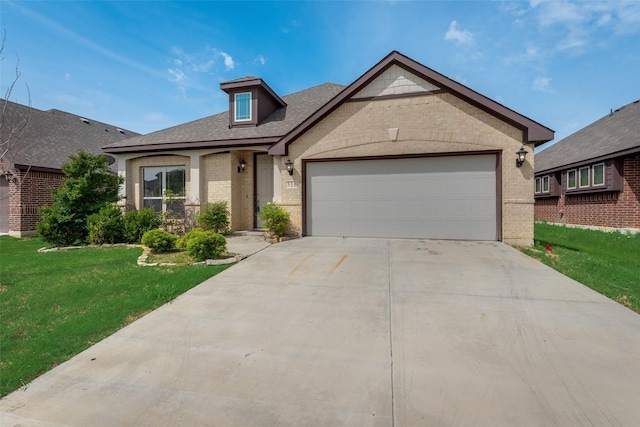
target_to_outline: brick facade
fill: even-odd
[[[204,177],[202,182],[204,195],[203,204],[221,201],[226,201],[231,212],[230,225],[232,230],[246,230],[254,228],[254,175],[255,171],[253,153],[246,151],[233,151],[225,153],[213,154],[203,157]],[[237,168],[242,159],[247,164],[244,172],[239,173]]]
[[[535,220],[556,223],[561,223],[590,226],[621,228],[640,228],[640,155],[626,157],[623,162],[623,188],[621,192],[610,192],[574,195],[566,195],[563,191],[560,197],[537,198],[535,202]],[[566,188],[566,182],[562,182],[562,189]]]
[[[304,230],[305,186],[303,165],[314,160],[432,156],[483,154],[495,157],[497,238],[509,244],[524,245],[533,243],[534,196],[533,191],[534,144],[553,139],[552,131],[411,60],[397,52],[393,52],[352,84],[339,92],[325,84],[312,89],[315,96],[291,95],[292,104],[258,126],[234,127],[227,124],[228,116],[221,114],[181,126],[181,134],[192,138],[175,141],[175,129],[166,133],[155,133],[114,148],[112,152],[124,154],[118,156],[119,175],[126,178],[127,185],[123,192],[139,204],[140,169],[142,162],[157,167],[161,152],[182,157],[194,180],[187,185],[191,190],[187,201],[194,204],[226,200],[230,205],[232,230],[251,229],[254,224],[257,180],[273,179],[273,200],[285,207],[291,215],[290,232],[301,234]],[[261,167],[257,178],[256,157],[257,153],[273,156],[273,175]],[[226,82],[222,90],[244,87],[248,90],[257,85],[253,80]],[[529,154],[521,168],[515,166],[515,153],[524,145]],[[147,156],[136,149],[143,145],[156,148],[157,155]],[[246,171],[240,174],[236,168],[242,159],[247,163]],[[293,176],[287,172],[286,162],[293,161]],[[295,115],[307,109],[306,117]],[[317,105],[309,100],[321,100],[325,100]],[[524,140],[526,134],[532,143]],[[195,141],[190,148],[188,141]],[[273,111],[267,102],[269,113]]]
[[[36,225],[41,219],[39,211],[40,207],[53,205],[52,190],[62,186],[64,176],[62,172],[58,173],[34,171],[15,171],[16,178],[16,183],[9,183],[9,190],[10,194],[9,201],[9,234],[17,237],[21,237],[35,234]]]
[[[502,160],[498,174],[501,178],[501,192],[502,234],[503,241],[513,244],[530,244],[533,240],[533,147],[526,147],[530,154],[522,168],[515,168],[515,152],[522,146],[522,131],[450,94],[445,93],[433,95],[358,101],[345,103],[289,146],[289,156],[294,163],[295,172],[292,178],[288,176],[284,164],[286,158],[281,158],[282,181],[282,202],[291,213],[292,231],[300,233],[302,229],[302,159],[338,158],[420,154],[435,154],[491,151],[501,153]],[[398,128],[397,141],[389,140],[389,128]],[[285,188],[284,181],[293,179],[296,183],[295,188]]]
[[[254,215],[255,211],[254,200],[254,178],[255,172],[253,151],[234,150],[220,153],[208,153],[195,154],[189,151],[180,151],[170,155],[145,156],[128,159],[120,159],[125,162],[126,180],[125,187],[126,203],[129,208],[141,209],[142,203],[142,171],[144,167],[173,166],[184,166],[186,170],[185,184],[186,194],[185,208],[197,213],[208,203],[226,201],[231,212],[230,225],[232,230],[245,230],[254,228]],[[199,171],[199,181],[196,187],[199,191],[199,195],[192,194],[192,170],[196,167]],[[237,168],[241,160],[245,161],[247,165],[244,172],[239,173]]]

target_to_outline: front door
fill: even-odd
[[[256,222],[256,228],[263,228],[263,221],[259,218],[259,213],[265,205],[273,200],[273,157],[266,154],[256,155]]]

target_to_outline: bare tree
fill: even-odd
[[[0,194],[0,199],[7,198],[19,190],[31,167],[31,161],[35,148],[35,140],[28,141],[23,138],[27,129],[31,115],[31,103],[29,87],[25,82],[28,103],[27,103],[26,114],[10,114],[11,96],[21,76],[18,56],[16,55],[15,75],[4,91],[4,98],[0,100],[0,179],[6,179],[9,183],[8,190]],[[4,60],[3,54],[5,49],[6,29],[3,29],[2,38],[0,46],[0,62]],[[16,169],[16,159],[23,166],[21,172]]]

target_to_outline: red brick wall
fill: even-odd
[[[548,222],[620,228],[640,228],[640,155],[624,158],[623,168],[624,178],[622,192],[612,192],[567,196],[563,193],[560,197],[538,198],[535,202],[535,220]],[[563,181],[562,186],[567,185]]]
[[[27,173],[21,171],[17,172],[18,178],[17,182],[21,182],[21,185],[11,184],[10,190],[12,194],[10,198],[9,227],[9,231],[20,232],[33,231],[40,220],[39,208],[43,206],[47,206],[52,204],[52,198],[51,189],[62,187],[63,173],[57,173],[30,171]]]

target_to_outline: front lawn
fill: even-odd
[[[17,239],[0,235],[0,397],[8,394],[140,317],[167,302],[228,267],[224,266],[192,267],[140,267],[135,264],[142,252],[141,248],[114,247],[108,248],[91,248],[60,252],[38,253],[37,249],[47,245],[39,239]]]
[[[607,232],[566,227],[538,222],[535,226],[535,244],[533,248],[522,248],[523,252],[541,261],[549,266],[598,292],[640,313],[640,234],[630,235],[613,232]],[[551,250],[547,249],[547,244]]]

